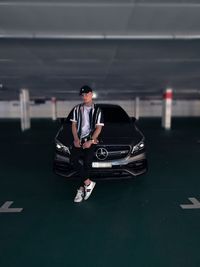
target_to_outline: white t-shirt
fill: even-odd
[[[89,115],[92,108],[92,106],[88,106],[84,105],[83,108],[82,126],[81,137],[82,138],[83,138],[90,134],[91,128],[90,130],[90,126]]]

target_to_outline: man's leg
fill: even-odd
[[[80,174],[81,167],[81,163],[80,165],[79,160],[81,156],[82,152],[82,148],[78,148],[73,145],[71,152],[70,161],[71,164],[73,169],[79,172]]]
[[[92,163],[94,155],[94,153],[96,145],[92,144],[90,148],[87,148],[83,150],[83,180],[84,182],[88,180],[86,179],[89,179],[91,174],[90,175],[91,166],[92,168]],[[86,183],[87,185],[87,182]]]
[[[94,150],[95,152],[96,145],[93,144],[90,148],[88,148],[84,149],[83,167],[83,174],[82,178],[84,183],[85,191],[85,196],[84,198],[85,200],[88,199],[92,192],[96,183],[91,180],[91,176],[90,171],[91,171],[92,163],[94,155]]]
[[[83,167],[79,162],[80,157],[82,154],[82,148],[77,148],[74,146],[73,146],[71,151],[71,155],[70,159],[73,169],[77,171],[81,178],[81,184],[77,191],[76,195],[74,199],[74,202],[81,202],[84,198],[84,183],[82,181],[82,173]]]

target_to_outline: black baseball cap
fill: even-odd
[[[94,91],[87,85],[85,85],[81,87],[79,95],[82,95],[84,93],[88,93]]]

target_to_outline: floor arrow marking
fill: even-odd
[[[0,213],[13,213],[20,212],[24,209],[22,208],[9,208],[13,203],[13,201],[8,201],[4,203],[0,208]]]
[[[200,209],[200,202],[195,198],[187,198],[194,204],[184,204],[180,205],[182,209]]]

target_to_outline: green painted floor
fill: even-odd
[[[139,124],[147,138],[149,165],[149,173],[135,179],[120,181],[102,181],[98,183],[93,194],[89,200],[80,204],[74,204],[73,199],[78,182],[74,180],[69,181],[52,173],[53,139],[59,125],[49,120],[32,120],[32,130],[21,133],[19,120],[0,120],[0,207],[7,201],[14,201],[12,208],[23,208],[22,213],[0,213],[0,267],[44,266],[53,267],[73,266],[96,267],[118,266],[153,267],[200,267],[200,209],[184,210],[179,206],[183,204],[191,204],[188,198],[194,197],[200,201],[200,121],[196,118],[173,119],[171,132],[160,129],[160,119],[140,119]]]

